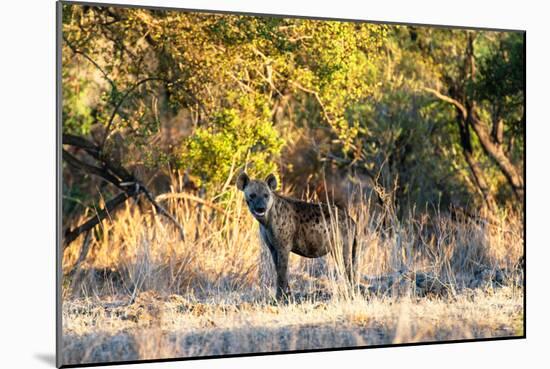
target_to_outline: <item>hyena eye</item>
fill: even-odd
[[[264,194],[263,197],[267,199],[268,198],[268,194]]]
[[[256,198],[256,194],[252,193],[254,194],[250,194],[249,198],[252,199]]]

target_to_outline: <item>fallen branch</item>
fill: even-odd
[[[101,177],[107,181],[120,188],[124,190],[120,185],[120,180],[112,175],[107,171],[101,168],[85,163],[74,156],[64,149],[62,151],[62,157],[67,163],[75,168],[88,172],[97,176]]]
[[[89,251],[91,240],[92,233],[90,229],[86,234],[82,244],[78,259],[77,260],[71,269],[66,275],[70,277],[74,276],[74,275],[81,264],[87,257]]]
[[[139,181],[127,170],[123,167],[113,163],[106,157],[103,154],[98,146],[92,142],[82,137],[67,134],[63,134],[63,144],[71,146],[83,150],[100,164],[100,166],[89,164],[63,149],[63,159],[70,165],[78,169],[99,177],[112,184],[123,192],[107,202],[105,208],[99,211],[96,216],[89,219],[83,224],[72,230],[68,230],[65,234],[64,241],[64,247],[66,247],[82,233],[90,230],[102,221],[106,216],[129,198],[136,198],[139,194],[144,194],[146,199],[150,202],[158,213],[164,216],[178,228],[182,240],[185,239],[184,229],[174,217],[156,201],[151,193],[144,184]]]
[[[71,230],[67,230],[64,236],[64,249],[72,242],[77,239],[80,234],[89,231],[97,225],[108,215],[112,212],[120,205],[126,201],[130,196],[125,192],[119,194],[110,200],[106,203],[104,208],[99,210],[96,215],[90,218],[85,222],[81,225]]]

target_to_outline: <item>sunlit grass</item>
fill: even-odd
[[[292,254],[290,262],[290,287],[295,297],[287,304],[275,303],[273,286],[274,272],[270,257],[259,241],[257,224],[247,212],[240,197],[234,196],[224,213],[207,206],[198,207],[192,200],[169,200],[166,204],[186,228],[187,239],[182,241],[173,226],[131,204],[111,216],[92,237],[90,255],[71,279],[63,284],[64,359],[70,363],[111,360],[129,360],[154,358],[337,347],[517,335],[522,335],[523,303],[522,270],[516,266],[523,252],[522,221],[518,216],[502,214],[489,222],[435,212],[431,214],[413,214],[399,221],[389,205],[383,212],[374,210],[367,200],[350,206],[350,212],[358,224],[358,238],[362,248],[358,272],[363,288],[349,293],[343,286],[343,277],[335,258],[306,259]],[[67,273],[77,259],[84,235],[64,251],[63,268]],[[429,286],[420,286],[415,279],[419,275],[431,277]]]

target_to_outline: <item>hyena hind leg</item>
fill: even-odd
[[[357,239],[358,238],[354,237],[350,247],[349,242],[347,246],[348,247],[344,247],[344,264],[346,275],[347,280],[351,288],[356,288],[359,282],[358,277],[358,244]]]

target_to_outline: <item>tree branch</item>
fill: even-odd
[[[93,60],[90,56],[83,52],[77,49],[76,48],[64,35],[63,39],[65,42],[73,52],[74,54],[78,54],[83,56],[86,59],[98,69],[103,76],[105,80],[107,80],[113,89],[117,89],[116,85],[114,82],[99,64]]]
[[[422,87],[421,89],[425,91],[430,93],[436,97],[441,100],[449,103],[455,106],[461,113],[464,120],[468,119],[467,118],[467,109],[459,101],[441,93],[438,91],[434,89],[426,87]]]
[[[288,81],[297,88],[302,91],[310,94],[314,96],[317,102],[321,108],[323,113],[323,115],[326,121],[331,125],[333,124],[333,120],[330,117],[326,108],[321,99],[319,95],[316,91],[309,89],[296,82],[292,80]]]
[[[183,193],[167,193],[156,196],[155,201],[163,201],[171,199],[184,199],[193,201],[206,206],[221,213],[226,216],[230,216],[230,214],[226,212],[226,210],[219,206],[213,203],[196,196],[187,193],[181,192]]]
[[[114,119],[118,113],[118,111],[126,99],[135,89],[141,85],[150,81],[167,81],[163,78],[157,77],[149,77],[139,81],[130,87],[121,98],[116,105],[109,119],[105,133],[104,137],[100,146],[102,148],[103,148],[108,137],[110,133]]]
[[[64,236],[64,249],[72,242],[82,233],[89,231],[101,222],[103,219],[120,205],[126,201],[129,197],[128,193],[124,192],[119,194],[112,199],[107,202],[104,208],[99,210],[96,215],[90,218],[83,224],[71,230],[67,230]]]
[[[180,238],[182,241],[185,240],[185,233],[183,228],[175,218],[158,203],[150,192],[145,187],[141,187],[141,192],[143,192],[147,198],[155,208],[157,212],[165,216],[166,217],[177,227],[180,234]]]
[[[86,163],[78,159],[63,148],[62,153],[62,158],[70,165],[76,168],[90,173],[100,177],[116,186],[117,187],[123,190],[126,190],[120,186],[121,181],[117,178],[106,171],[100,168]]]
[[[104,179],[118,188],[123,192],[107,203],[105,208],[107,212],[99,212],[97,217],[93,217],[82,225],[67,233],[64,243],[67,245],[75,239],[83,232],[87,231],[100,223],[107,214],[130,197],[134,197],[143,193],[148,201],[152,204],[156,211],[167,218],[178,228],[182,240],[185,239],[184,229],[178,221],[156,201],[150,191],[136,178],[124,168],[109,161],[109,159],[103,156],[99,148],[93,143],[85,138],[68,134],[63,134],[63,144],[79,148],[83,150],[93,158],[102,164],[101,167],[88,164],[72,155],[67,150],[63,149],[63,159],[72,166],[90,173]]]
[[[68,134],[63,134],[63,144],[70,145],[84,150],[88,154],[96,160],[103,164],[104,168],[109,171],[117,177],[126,182],[135,182],[136,180],[134,176],[129,173],[126,169],[109,161],[103,154],[97,145],[86,139],[82,137]]]
[[[501,146],[492,141],[488,128],[485,123],[480,120],[473,112],[470,117],[471,124],[484,150],[496,163],[506,177],[518,199],[523,200],[524,184],[523,176],[519,173],[517,169],[505,154]]]

